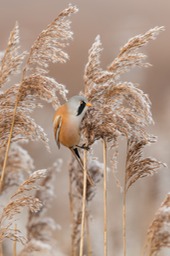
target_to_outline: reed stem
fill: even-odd
[[[126,184],[124,185],[123,200],[123,207],[122,211],[123,225],[123,255],[126,256],[127,251],[126,238]]]
[[[17,243],[16,238],[13,243],[13,256],[17,256]],[[16,234],[17,227],[16,223],[14,226],[14,231]]]
[[[107,242],[108,244],[107,237],[107,144],[105,140],[103,138],[103,155],[104,171],[104,181],[103,188],[104,210],[104,256],[107,256]]]
[[[6,165],[7,163],[8,155],[10,147],[12,137],[14,126],[16,113],[18,104],[18,100],[16,100],[14,109],[13,114],[12,121],[10,129],[9,138],[8,136],[7,146],[6,148],[4,160],[1,174],[0,183],[0,192],[2,192],[3,186],[3,182],[5,174]]]
[[[8,139],[5,153],[3,165],[0,179],[0,193],[2,192],[3,186],[3,181],[4,179],[6,166],[9,152],[11,142],[13,133],[14,126],[16,117],[17,109],[20,99],[20,91],[22,84],[22,80],[23,82],[26,72],[26,66],[23,70],[22,75],[22,77],[19,89],[17,94],[16,97],[13,113],[11,125]]]
[[[0,256],[3,256],[3,249],[2,240],[0,243]]]
[[[86,224],[87,238],[87,254],[88,256],[92,256],[92,248],[90,235],[89,220],[89,216],[87,212],[86,215]]]
[[[80,243],[80,247],[79,256],[83,256],[84,239],[85,228],[85,224],[86,208],[86,198],[87,182],[87,152],[88,151],[84,150],[84,164],[83,175],[84,173],[83,178],[83,190],[82,207],[82,211],[81,226],[81,230]]]
[[[74,204],[73,191],[72,176],[72,171],[70,171],[69,174],[69,194],[70,210],[70,219],[72,231],[71,240],[71,246],[72,250],[71,255],[74,256],[76,255],[76,251],[74,239]]]

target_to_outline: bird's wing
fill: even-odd
[[[58,148],[60,148],[60,146],[59,135],[62,122],[62,117],[59,115],[57,115],[54,120],[54,134],[55,138]]]

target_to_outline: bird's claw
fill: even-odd
[[[90,151],[90,147],[88,146],[86,146],[85,142],[84,144],[80,146],[76,146],[82,149],[84,149],[88,151],[89,149]]]

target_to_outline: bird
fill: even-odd
[[[59,107],[56,111],[53,118],[53,122],[54,134],[55,140],[59,149],[61,144],[70,149],[72,153],[78,162],[82,170],[84,169],[83,161],[82,160],[79,153],[78,148],[82,148],[88,150],[89,148],[84,145],[81,146],[79,145],[80,141],[80,125],[83,118],[88,108],[92,106],[93,105],[89,102],[87,100],[84,96],[76,95],[72,97],[66,102],[66,103],[60,106]],[[87,173],[87,178],[90,184],[94,186],[94,183],[88,172]]]

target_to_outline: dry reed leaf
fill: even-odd
[[[170,249],[170,193],[168,193],[164,201],[161,206],[156,213],[154,218],[148,230],[147,235],[147,241],[145,247],[145,249],[148,249],[149,253],[148,255],[152,256],[156,256],[160,254],[161,249],[169,247]]]
[[[26,54],[26,52],[22,52],[20,55],[19,52],[20,45],[19,38],[19,28],[17,23],[16,22],[14,29],[11,31],[7,47],[4,53],[3,52],[3,56],[0,61],[0,87],[1,89],[2,85],[9,81],[9,77],[14,74],[19,74],[17,73],[21,72],[21,64],[22,64]]]

